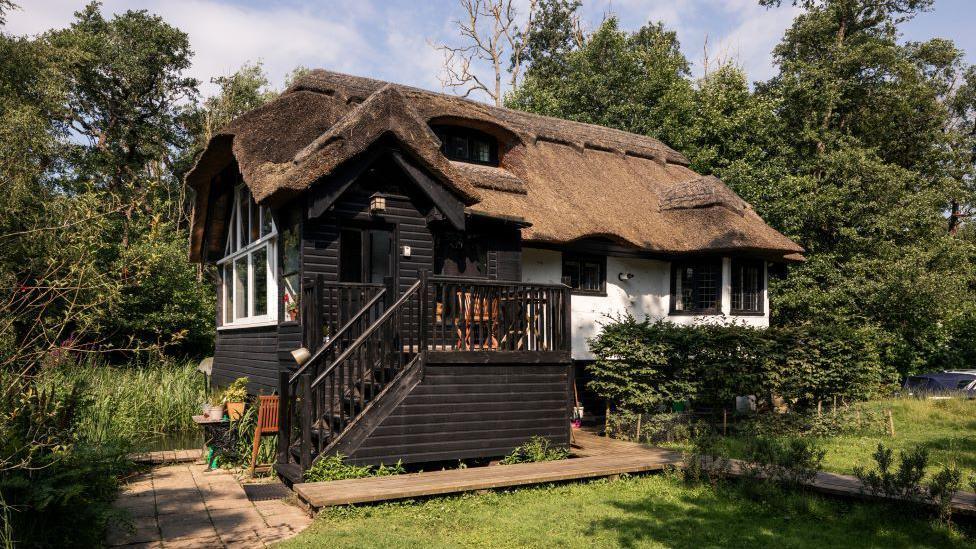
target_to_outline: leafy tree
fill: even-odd
[[[563,47],[546,50],[550,45],[544,38],[529,36],[528,50],[549,51],[545,62],[547,66],[560,66],[559,71],[529,69],[521,87],[507,98],[506,103],[510,107],[562,118],[612,127],[661,138],[670,143],[680,145],[687,140],[686,132],[692,108],[692,89],[688,78],[690,65],[681,53],[676,34],[659,24],[649,24],[632,33],[620,30],[616,18],[609,18],[578,48],[563,54]],[[533,37],[541,42],[532,42]]]

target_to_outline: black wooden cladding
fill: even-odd
[[[558,364],[531,365],[517,364],[472,365],[431,364],[425,365],[423,380],[373,431],[349,457],[351,463],[393,463],[399,460],[408,463],[503,456],[533,436],[543,436],[558,444],[569,444],[569,402],[567,398],[570,362]]]
[[[247,377],[249,381],[249,391],[255,394],[269,394],[277,389],[277,373],[280,361],[278,335],[278,326],[273,325],[260,327],[227,329],[217,331],[212,375],[214,383],[218,386],[225,386],[239,377]]]

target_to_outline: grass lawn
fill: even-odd
[[[776,547],[976,547],[976,524],[952,531],[934,524],[926,512],[894,505],[843,501],[805,493],[749,495],[738,485],[721,487],[689,486],[670,474],[561,485],[373,506],[336,508],[322,512],[310,528],[282,547],[455,547],[462,546],[495,547],[591,546],[600,547],[719,547],[761,544]],[[976,471],[976,401],[957,400],[937,401],[894,399],[866,403],[869,410],[893,410],[897,436],[870,434],[819,439],[827,450],[825,469],[851,474],[854,465],[872,466],[871,455],[880,440],[898,450],[921,444],[930,450],[931,470],[952,460],[965,471],[965,480]],[[731,437],[725,441],[732,455],[741,452],[743,440]]]
[[[673,475],[657,475],[525,489],[515,491],[432,499],[420,502],[325,510],[304,533],[284,543],[281,547],[730,547],[734,546],[805,547],[976,547],[964,534],[934,525],[919,512],[884,504],[851,503],[807,494],[767,493],[764,497],[748,496],[738,487],[688,486]]]
[[[855,466],[860,465],[870,469],[874,464],[871,456],[880,441],[897,451],[921,445],[930,451],[929,472],[934,473],[945,464],[954,463],[964,472],[964,481],[976,473],[976,400],[955,399],[947,400],[887,399],[863,403],[864,408],[881,413],[888,409],[892,410],[895,426],[895,438],[879,433],[815,438],[827,451],[823,468],[834,472],[852,474]],[[730,437],[724,441],[729,454],[733,456],[741,456],[745,439]]]

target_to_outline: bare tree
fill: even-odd
[[[522,71],[523,54],[527,45],[522,37],[533,24],[536,13],[537,0],[529,0],[529,11],[527,20],[521,25],[518,20],[518,13],[513,0],[460,0],[461,7],[465,10],[466,18],[455,21],[463,42],[459,47],[443,44],[431,45],[444,54],[443,69],[440,79],[443,87],[454,91],[463,97],[467,97],[476,92],[484,93],[497,105],[501,106],[503,97],[502,85],[504,72],[509,71],[508,85],[515,88]],[[493,72],[493,81],[478,76],[478,68],[489,63]]]

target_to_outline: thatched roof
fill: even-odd
[[[395,140],[402,151],[477,214],[527,220],[530,226],[522,229],[524,242],[567,243],[588,237],[603,237],[642,250],[664,254],[746,251],[774,258],[796,259],[803,249],[764,223],[755,211],[717,178],[703,177],[689,169],[687,158],[655,139],[598,126],[520,112],[406,86],[316,69],[298,80],[277,99],[235,120],[214,137],[186,179],[197,190],[190,258],[200,260],[211,182],[234,159],[257,202],[278,204],[315,184],[382,138]],[[439,140],[429,126],[433,124],[459,124],[489,133],[499,140],[500,166],[492,167],[449,161],[439,152]]]

